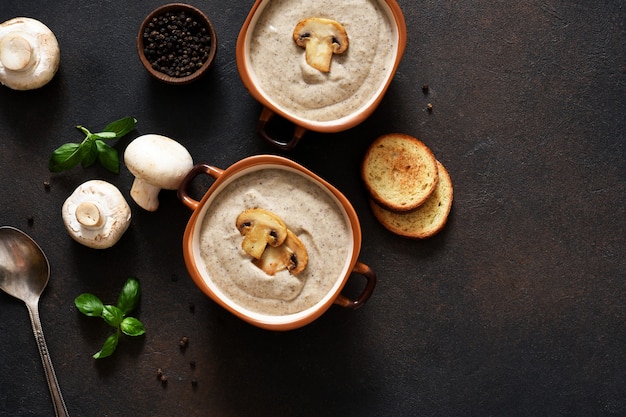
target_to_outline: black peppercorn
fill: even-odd
[[[189,341],[188,337],[185,336],[180,339],[179,344],[180,348],[183,349],[187,347]]]

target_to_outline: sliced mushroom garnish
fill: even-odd
[[[306,60],[308,64],[322,72],[330,72],[331,60],[333,54],[340,54],[347,50],[349,43],[349,38],[343,26],[338,22],[334,20],[314,17],[301,20],[296,26],[293,33],[293,38],[297,45],[306,48]]]
[[[239,215],[236,221],[236,226],[239,231],[244,237],[242,247],[245,252],[256,259],[260,259],[268,244],[273,247],[281,245],[285,240],[287,236],[287,227],[280,217],[269,211],[258,208],[252,208],[244,211]]]
[[[285,240],[280,246],[274,247],[267,247],[260,258],[253,261],[254,264],[269,275],[274,275],[278,272],[286,269],[292,274],[296,275],[302,271],[306,266],[308,262],[308,255],[305,246],[295,234],[291,230],[287,230],[287,236]]]

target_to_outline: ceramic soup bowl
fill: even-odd
[[[256,326],[271,330],[289,330],[304,326],[318,318],[333,304],[354,309],[364,304],[373,293],[377,277],[370,267],[358,260],[361,244],[361,230],[356,212],[344,195],[329,183],[304,167],[284,157],[269,155],[259,155],[243,159],[224,170],[205,164],[195,165],[178,188],[178,196],[185,205],[193,211],[184,234],[183,247],[184,260],[191,277],[200,290],[221,306],[243,320]],[[239,223],[239,215],[245,211],[263,209],[279,217],[305,248],[307,257],[299,255],[295,263],[305,268],[296,274],[289,268],[269,273],[243,248],[244,228]],[[189,195],[190,184],[200,175],[207,175],[215,179],[199,202]],[[346,283],[354,274],[366,277],[364,288],[356,298],[350,298],[341,293]]]
[[[401,10],[395,0],[308,0],[302,1],[280,0],[256,0],[240,32],[236,47],[236,60],[241,79],[251,94],[263,107],[257,128],[259,135],[268,142],[282,149],[292,149],[308,130],[323,132],[339,132],[357,125],[370,116],[382,99],[398,67],[406,45],[406,24]],[[284,140],[275,137],[268,128],[269,123],[277,114],[295,125],[293,136]],[[319,24],[325,25],[332,20],[333,30],[339,25],[342,36],[333,35],[331,40],[336,46],[338,53],[329,53],[327,48],[316,48],[329,38],[317,39],[326,29]],[[311,65],[308,56],[323,57],[324,65]]]

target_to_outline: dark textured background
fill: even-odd
[[[70,416],[575,416],[626,415],[626,277],[625,244],[626,12],[620,0],[424,1],[399,0],[409,29],[406,53],[389,90],[377,111],[361,125],[340,134],[308,134],[292,153],[273,150],[254,134],[260,107],[245,90],[238,75],[235,60],[235,41],[253,1],[194,1],[215,23],[220,45],[215,66],[206,78],[188,87],[170,87],[151,79],[141,66],[135,50],[135,36],[142,19],[162,1],[1,0],[0,21],[24,15],[42,20],[56,33],[62,52],[60,72],[48,86],[33,92],[16,92],[0,87],[0,223],[25,230],[45,249],[53,273],[40,304],[43,326]],[[128,198],[132,178],[124,166],[118,176],[95,167],[56,174],[47,172],[47,157],[60,143],[82,140],[77,123],[97,130],[127,114],[140,120],[136,130],[115,145],[121,153],[131,139],[145,133],[162,133],[184,143],[196,160],[224,168],[244,157],[262,153],[285,154],[333,183],[351,200],[360,217],[364,240],[360,258],[378,273],[379,283],[371,300],[357,312],[335,307],[308,327],[285,333],[264,332],[235,318],[202,295],[189,278],[182,258],[181,237],[190,214],[173,192],[161,192],[161,206],[156,213],[143,212],[129,199],[133,213],[132,225],[118,246],[101,252],[80,246],[66,235],[59,211],[64,200],[82,181],[99,178],[116,184]],[[445,231],[426,241],[409,241],[386,232],[373,218],[358,172],[365,149],[378,135],[397,131],[421,138],[449,170],[455,186],[454,205]],[[53,409],[24,304],[0,293],[0,416],[51,416]],[[144,295],[137,313],[148,329],[144,338],[124,338],[113,357],[98,362],[91,358],[111,331],[102,321],[79,315],[72,302],[79,293],[92,292],[112,304],[128,275],[141,279]],[[161,367],[170,379],[165,388],[156,379],[156,369]],[[183,353],[177,343],[183,335],[191,340]]]

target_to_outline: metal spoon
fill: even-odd
[[[38,305],[40,296],[48,282],[50,271],[48,260],[39,246],[27,234],[13,227],[3,226],[0,230],[0,289],[12,296],[21,300],[26,304],[30,317],[33,330],[37,343],[54,405],[56,416],[61,417],[67,417],[68,414],[52,364],[44,337],[39,315]]]

